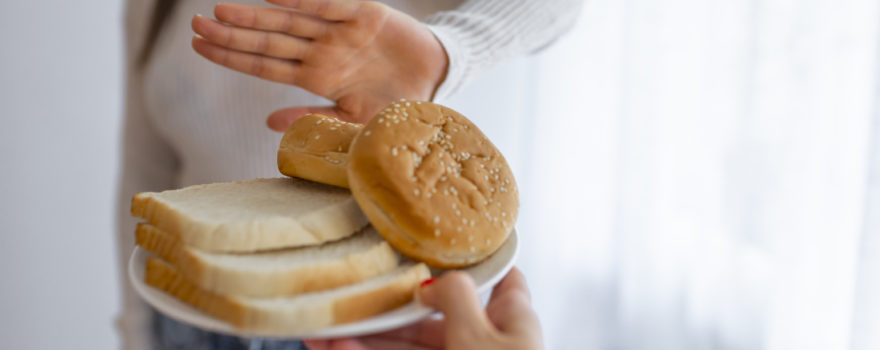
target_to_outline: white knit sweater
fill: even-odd
[[[118,212],[119,237],[118,242],[120,264],[125,264],[133,248],[135,220],[130,217],[128,209],[132,195],[142,191],[156,191],[203,183],[278,176],[275,156],[281,135],[265,127],[265,119],[272,111],[289,106],[327,104],[331,102],[298,88],[262,80],[226,69],[209,62],[193,52],[190,46],[191,30],[188,23],[194,13],[210,14],[217,1],[199,0],[181,0],[165,27],[145,68],[140,71],[134,63],[145,37],[154,2],[147,0],[129,0],[126,7],[126,102]],[[437,99],[448,97],[476,75],[505,58],[534,51],[550,43],[571,25],[581,0],[396,0],[385,3],[425,21],[444,46],[450,58],[450,65],[446,79],[437,92]],[[151,343],[150,321],[151,313],[132,291],[122,269],[123,310],[117,322],[126,349],[148,349]],[[262,1],[248,0],[241,3],[264,5]]]

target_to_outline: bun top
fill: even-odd
[[[389,106],[373,118],[353,141],[349,157],[349,179],[355,198],[379,231],[393,246],[405,255],[435,267],[461,267],[484,260],[501,246],[513,228],[518,212],[518,191],[512,172],[503,156],[491,142],[472,122],[452,109],[432,103],[401,100]]]
[[[361,129],[362,125],[345,122],[332,117],[319,114],[307,114],[294,122],[283,136],[280,147],[295,151],[310,153],[319,153],[334,152],[344,154],[348,153],[351,141]]]
[[[362,125],[343,122],[331,117],[317,114],[309,114],[295,121],[288,129],[282,138],[278,152],[278,170],[283,174],[341,187],[348,188],[348,180],[346,170],[348,163],[348,152],[351,142],[357,133],[362,129]]]

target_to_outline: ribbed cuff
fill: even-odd
[[[465,82],[466,78],[466,63],[464,49],[461,44],[461,40],[457,40],[453,31],[446,27],[437,25],[428,25],[428,27],[444,48],[448,58],[448,65],[445,78],[441,84],[437,88],[433,97],[433,102],[441,102],[457,92]]]

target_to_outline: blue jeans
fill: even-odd
[[[159,348],[163,350],[175,350],[179,349],[198,350],[306,350],[305,346],[299,341],[266,339],[255,338],[249,339],[202,330],[174,320],[154,311],[153,326]]]

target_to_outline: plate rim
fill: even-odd
[[[148,285],[143,281],[145,260],[154,254],[136,245],[128,260],[127,273],[129,282],[140,298],[158,312],[179,322],[201,329],[213,332],[247,338],[282,339],[315,339],[357,336],[378,333],[412,324],[433,314],[436,310],[422,305],[416,300],[393,310],[359,321],[322,328],[306,332],[294,332],[283,334],[245,330],[241,330],[230,324],[214,317],[197,308],[185,303],[161,290]],[[502,266],[492,273],[481,283],[476,286],[478,295],[485,295],[505,276],[514,265],[519,254],[520,247],[517,230],[513,229],[504,244],[486,260],[473,266],[459,270],[469,273],[474,278],[473,270],[496,258],[502,258],[499,254],[510,250],[508,259],[498,262]],[[437,276],[436,271],[449,271],[451,270],[432,270],[432,276]]]

